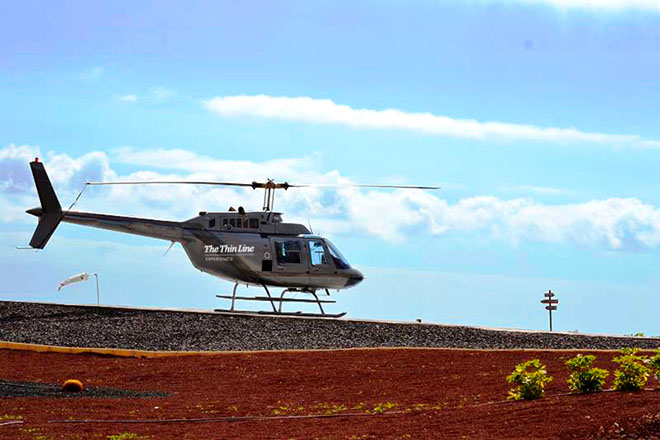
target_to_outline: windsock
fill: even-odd
[[[89,274],[85,272],[84,272],[77,275],[72,276],[66,279],[59,283],[58,288],[57,290],[60,291],[62,287],[72,283],[88,280],[89,276]]]

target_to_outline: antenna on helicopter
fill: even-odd
[[[170,245],[169,246],[163,255],[164,256],[166,256],[174,245],[175,245],[176,242],[175,241],[171,241]]]
[[[379,184],[291,184],[287,182],[275,182],[274,179],[267,179],[266,183],[254,181],[250,183],[214,181],[164,181],[159,180],[155,181],[119,181],[97,182],[87,182],[85,186],[116,185],[150,185],[173,184],[203,185],[216,186],[224,186],[247,187],[254,189],[264,189],[263,211],[269,212],[273,210],[275,195],[275,190],[280,189],[288,190],[290,188],[343,188],[347,187],[364,188],[397,189],[407,189],[436,190],[442,188],[438,186],[399,185]]]

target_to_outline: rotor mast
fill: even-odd
[[[253,189],[264,188],[263,211],[267,212],[271,212],[274,206],[275,192],[276,189],[282,189],[287,190],[291,185],[287,182],[280,183],[276,183],[273,179],[266,179],[268,180],[264,183],[253,181],[251,185]]]
[[[269,185],[270,186],[266,186],[264,193],[264,196],[263,211],[272,211],[273,206],[274,204],[275,188]],[[270,180],[269,183],[271,182]]]

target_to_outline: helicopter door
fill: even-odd
[[[330,260],[322,240],[316,239],[311,239],[307,241],[307,246],[309,254],[309,268],[310,274],[329,274],[335,271],[329,262]]]
[[[275,250],[276,263],[275,272],[292,273],[307,273],[307,262],[304,253],[304,241],[301,239],[273,239],[273,246]]]

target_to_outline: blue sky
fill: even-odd
[[[218,3],[214,2],[57,2],[3,2],[0,7],[0,230],[3,299],[93,302],[93,284],[74,285],[56,293],[58,281],[80,271],[100,272],[103,301],[114,304],[213,308],[215,294],[229,290],[231,285],[194,270],[179,247],[163,257],[167,243],[62,224],[44,252],[17,251],[12,247],[28,242],[35,220],[21,211],[38,204],[25,162],[36,153],[45,161],[63,205],[71,202],[86,179],[165,177],[254,180],[272,177],[291,181],[442,184],[443,190],[432,193],[305,190],[277,199],[288,220],[311,221],[315,231],[329,236],[368,278],[356,288],[339,293],[337,309],[349,311],[349,316],[544,329],[547,317],[539,302],[543,290],[555,289],[561,302],[555,328],[591,332],[660,334],[657,263],[660,240],[660,189],[656,179],[660,153],[660,130],[656,119],[660,100],[660,7],[652,1],[485,0],[468,2],[416,1]],[[200,189],[115,191],[95,188],[85,193],[78,209],[184,220],[200,210],[222,210],[241,203],[259,209],[260,194]]]

